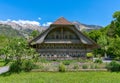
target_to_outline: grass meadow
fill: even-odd
[[[120,73],[114,72],[31,72],[27,73],[23,72],[22,73],[16,74],[12,74],[7,76],[6,74],[6,76],[2,75],[0,75],[0,83],[119,83],[120,81]]]

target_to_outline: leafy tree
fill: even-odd
[[[120,60],[120,44],[119,46],[120,42],[120,37],[118,36],[115,37],[117,38],[111,38],[111,40],[109,41],[111,41],[108,49],[111,54],[115,56],[113,57],[118,57]]]
[[[30,48],[29,49],[28,43],[25,39],[21,38],[12,38],[9,42],[9,44],[3,48],[2,48],[0,53],[3,55],[4,55],[8,58],[5,59],[17,60],[15,61],[22,62],[22,59],[26,59],[35,58],[37,55],[38,57],[38,55],[34,49]]]
[[[10,38],[4,35],[0,35],[0,49],[4,48],[6,46],[8,46],[6,45],[10,42],[9,41]]]
[[[113,18],[115,18],[115,21],[119,21],[120,23],[120,11],[116,11],[113,15]]]
[[[115,37],[116,32],[115,34],[115,28],[114,30],[115,26],[115,25],[113,21],[112,20],[111,24],[106,27],[107,29],[107,36],[111,37]]]
[[[102,34],[103,33],[99,30],[93,30],[89,32],[88,35],[88,36],[96,42],[97,42],[97,40]]]
[[[108,43],[107,37],[105,35],[101,35],[97,41],[97,42],[101,47],[102,51],[103,49],[104,55],[106,58],[107,56]]]
[[[110,24],[104,28],[103,28],[99,30],[90,32],[88,35],[93,39],[96,41],[97,39],[97,43],[101,46],[101,52],[100,51],[100,49],[95,51],[98,53],[99,52],[100,53],[102,54],[103,51],[105,57],[108,53],[111,57],[120,57],[120,46],[119,48],[120,44],[119,46],[120,40],[119,41],[120,35],[120,11],[116,11],[113,15],[114,20],[110,23],[112,24]]]
[[[116,37],[117,34],[120,38],[120,11],[116,11],[113,15],[114,20],[113,20],[109,26],[107,34],[108,34],[108,36],[112,37]]]
[[[39,31],[37,30],[35,30],[31,32],[31,35],[33,38],[39,35]]]

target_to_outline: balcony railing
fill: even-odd
[[[86,51],[90,51],[92,50],[82,49],[39,49],[36,51],[41,52],[45,52],[50,51],[54,52],[55,50],[55,52],[60,51],[58,52],[62,51],[60,52],[67,52],[65,51],[70,52],[77,52],[75,51],[81,52]]]
[[[81,40],[74,39],[70,40],[72,39],[47,39],[43,42],[48,43],[79,43],[80,41]]]

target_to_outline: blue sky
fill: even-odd
[[[115,11],[120,10],[120,0],[0,0],[0,20],[5,20],[9,19],[16,20],[22,19],[23,20],[31,20],[38,21],[42,24],[48,22],[52,22],[56,20],[58,18],[62,16],[69,20],[70,21],[78,21],[82,23],[89,24],[95,24],[105,26],[109,24],[113,18],[112,19],[112,15]],[[41,20],[39,19],[37,18],[41,18]]]

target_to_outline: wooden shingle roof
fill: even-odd
[[[51,24],[58,25],[74,25],[72,23],[67,20],[63,17],[61,17],[54,22]]]
[[[73,24],[65,19],[66,18],[60,17],[62,18],[57,19],[55,22],[50,25],[48,29],[47,29],[42,33],[38,36],[30,41],[29,44],[32,45],[44,43],[46,43],[45,40],[47,36],[47,34],[48,36],[50,32],[56,28],[59,28],[59,26],[63,26],[68,28],[66,29],[69,29],[73,31],[74,31],[74,33],[78,36],[80,41],[79,40],[80,45],[82,43],[85,45],[91,45],[95,47],[97,47],[99,46],[95,43],[97,42],[95,42],[91,39],[89,38],[80,31],[78,30],[76,26],[70,26],[75,24]],[[58,41],[54,40],[53,42],[51,39],[49,43],[64,43],[62,42],[67,43],[68,43],[70,42],[66,42],[62,40],[57,39],[59,40]],[[55,27],[50,26],[52,25]],[[74,28],[71,28],[72,27]]]

